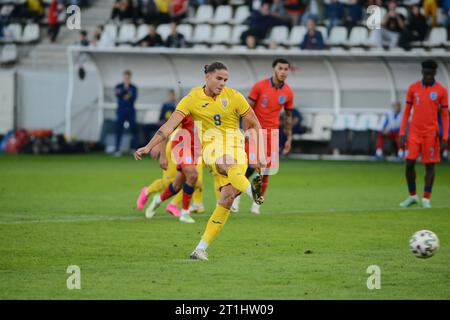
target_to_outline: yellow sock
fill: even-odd
[[[202,239],[209,245],[214,241],[221,230],[225,224],[228,218],[230,210],[218,204],[210,218],[208,222],[204,233]]]
[[[183,191],[181,189],[174,198],[173,196],[171,203],[170,201],[170,203],[174,205],[178,206],[179,204],[182,200],[183,195]]]
[[[198,204],[204,203],[203,202],[203,191],[202,187],[196,187],[194,192],[193,195],[193,203]]]
[[[214,190],[216,199],[216,203],[219,203],[220,197],[220,193],[221,193],[219,189],[219,186],[217,182],[217,179],[214,179]]]
[[[148,186],[147,190],[147,194],[150,194],[163,191],[163,181],[162,179],[158,179],[154,181],[153,181],[150,186]]]
[[[242,170],[240,166],[236,164],[229,168],[227,174],[232,186],[243,193],[246,193],[251,184],[245,175],[245,172],[242,172]]]

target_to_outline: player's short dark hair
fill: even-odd
[[[272,68],[274,68],[278,63],[283,64],[288,64],[290,67],[290,65],[289,61],[283,58],[278,58],[274,60],[272,64]]]
[[[214,62],[212,63],[204,66],[204,72],[205,74],[213,72],[216,70],[228,70],[225,64],[224,64],[220,62]]]
[[[129,75],[127,76],[131,77],[132,73],[130,70],[126,70],[122,73],[125,75]]]
[[[435,70],[437,69],[437,65],[436,61],[432,60],[433,59],[429,59],[427,60],[426,60],[421,63],[422,69],[430,69]]]
[[[85,30],[81,30],[80,33],[80,35],[85,36],[87,36],[87,31]]]

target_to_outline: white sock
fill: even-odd
[[[201,239],[198,245],[197,244],[196,250],[206,250],[208,248],[208,244],[202,239],[202,241]]]
[[[415,195],[410,195],[410,198],[417,200],[418,200],[418,198],[417,194]]]
[[[161,196],[159,193],[158,196],[156,200],[156,204],[159,205],[162,203]]]
[[[189,210],[182,209],[181,212],[182,216],[189,215]]]
[[[248,194],[250,198],[253,199],[253,195],[251,185],[247,188],[246,192],[247,196]]]

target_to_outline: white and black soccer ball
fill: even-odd
[[[431,231],[427,230],[420,230],[413,234],[409,241],[411,251],[416,257],[421,258],[427,258],[431,257],[435,254],[439,247],[439,240],[436,234]]]

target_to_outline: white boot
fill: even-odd
[[[239,211],[240,196],[237,196],[234,200],[232,205],[230,209],[231,212],[236,213]]]
[[[255,203],[253,203],[253,204],[250,211],[251,213],[259,215],[260,213],[260,205],[259,205]]]

